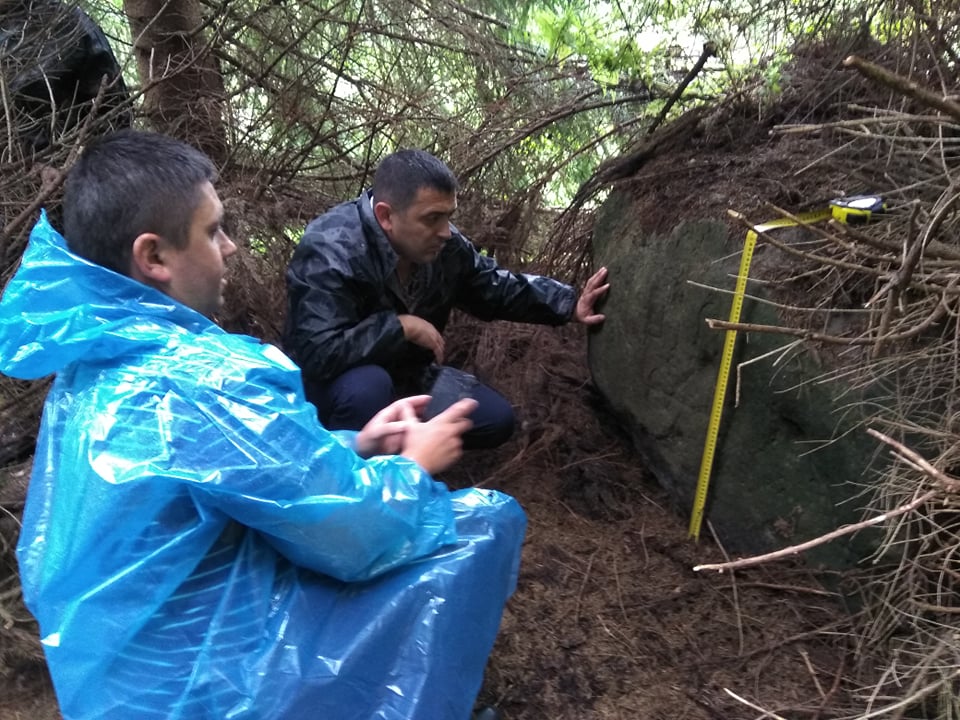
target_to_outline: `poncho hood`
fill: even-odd
[[[142,351],[144,344],[169,342],[169,324],[194,333],[225,332],[210,320],[159,291],[76,255],[70,251],[65,240],[51,225],[44,211],[33,229],[20,267],[5,289],[0,304],[0,373],[21,379],[36,379],[59,371],[81,358],[88,363],[118,357],[134,346]],[[137,325],[137,320],[148,316],[165,329],[160,333]]]

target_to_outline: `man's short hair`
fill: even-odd
[[[99,139],[87,147],[69,173],[66,181],[64,201],[64,234],[69,248],[78,255],[122,274],[129,276],[133,241],[142,233],[156,233],[180,249],[187,244],[192,217],[201,200],[201,186],[216,179],[216,169],[206,155],[187,144],[168,136],[144,131],[122,130]]]
[[[394,209],[400,211],[406,210],[413,202],[418,191],[425,187],[445,193],[454,194],[459,189],[456,177],[446,164],[426,151],[414,149],[406,149],[395,152],[382,160],[375,174],[372,188],[375,201],[388,203]]]

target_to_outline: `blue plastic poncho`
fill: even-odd
[[[57,374],[45,406],[18,550],[25,602],[36,617],[62,712],[66,718],[183,719],[270,718],[437,720],[468,718],[506,599],[514,588],[525,521],[517,502],[497,492],[474,490],[451,493],[414,463],[399,457],[360,458],[352,449],[353,435],[326,432],[304,399],[298,369],[279,350],[248,337],[233,335],[157,291],[72,255],[43,216],[34,229],[24,260],[0,301],[0,371],[22,379]]]

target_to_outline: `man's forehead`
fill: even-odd
[[[429,187],[422,187],[418,189],[410,209],[415,209],[417,213],[443,212],[446,213],[453,212],[457,207],[457,197],[455,192],[447,192]]]
[[[199,201],[194,212],[194,222],[205,222],[218,221],[222,218],[224,211],[221,200],[213,184],[208,181],[200,185],[199,194]]]

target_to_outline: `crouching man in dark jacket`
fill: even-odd
[[[573,320],[590,325],[605,320],[593,307],[607,289],[605,267],[590,278],[579,297],[573,288],[550,278],[510,273],[482,254],[449,221],[457,206],[458,180],[443,162],[423,150],[403,150],[386,157],[376,171],[372,189],[328,211],[309,224],[287,271],[289,310],[283,344],[303,370],[308,399],[316,405],[323,425],[332,429],[358,429],[399,394],[429,392],[444,359],[443,331],[454,306],[482,319],[560,325]],[[458,371],[446,368],[444,374],[459,373],[460,394],[472,396],[479,404],[471,417],[474,427],[463,436],[467,448],[495,447],[511,436],[515,420],[510,403],[495,390]]]

